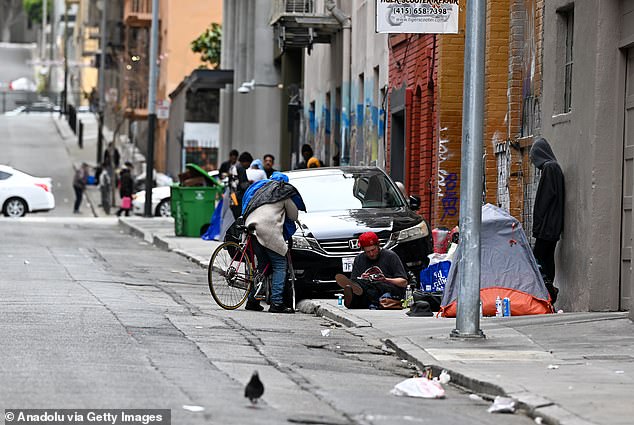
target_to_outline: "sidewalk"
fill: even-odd
[[[436,376],[443,368],[450,373],[452,382],[473,392],[489,396],[504,395],[512,397],[527,408],[533,417],[541,417],[545,424],[633,424],[634,418],[634,325],[625,312],[607,313],[567,313],[550,315],[503,318],[483,318],[480,327],[486,335],[486,339],[468,340],[450,338],[450,332],[456,327],[455,319],[406,316],[405,311],[351,310],[338,308],[334,299],[304,300],[297,305],[299,311],[328,317],[347,326],[371,331],[382,339],[401,356],[423,367],[431,366]],[[118,222],[130,232],[164,249],[174,251],[205,267],[218,242],[196,238],[174,237],[173,219],[160,218],[122,217]]]
[[[96,115],[92,113],[81,113],[77,115],[78,124],[80,120],[84,124],[82,148],[79,146],[78,137],[72,130],[66,118],[58,115],[52,116],[52,119],[64,144],[70,158],[72,158],[74,169],[77,170],[83,162],[94,168],[98,165],[96,160],[98,127],[98,123]],[[87,202],[92,215],[96,217],[108,216],[101,206],[101,195],[99,189],[96,185],[88,185],[84,193],[85,197],[84,202]],[[145,164],[145,160],[142,154],[131,144],[126,143],[117,145],[121,155],[121,163],[129,160],[136,164]],[[113,138],[113,132],[104,127],[103,132],[104,132],[103,149],[106,149],[107,145]],[[115,204],[111,206],[110,215],[114,215],[118,208],[120,200],[117,192],[115,198]]]

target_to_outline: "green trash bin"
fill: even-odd
[[[171,213],[174,218],[176,236],[181,236],[200,237],[206,230],[209,224],[217,203],[221,197],[223,192],[223,185],[195,164],[186,164],[187,172],[181,176],[187,176],[190,180],[185,180],[171,186]],[[201,185],[190,186],[192,181]]]

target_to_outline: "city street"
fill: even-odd
[[[0,286],[3,308],[0,317],[1,338],[0,397],[5,408],[108,408],[171,408],[174,423],[280,423],[290,419],[324,417],[315,423],[436,423],[529,424],[531,420],[521,415],[492,415],[487,412],[488,402],[471,400],[465,393],[448,386],[446,400],[427,400],[397,397],[388,393],[394,385],[417,372],[406,363],[384,350],[380,341],[360,336],[325,319],[303,314],[288,315],[220,310],[209,296],[204,270],[176,254],[164,252],[122,232],[112,219],[51,218],[44,223],[28,219],[0,221],[2,272]],[[253,370],[258,370],[266,388],[262,403],[254,410],[243,396],[243,389]],[[192,413],[183,409],[183,404],[205,407],[202,413]],[[321,336],[324,329],[330,329],[329,337]]]
[[[210,298],[205,270],[175,253],[163,251],[125,233],[114,218],[74,217],[63,198],[71,196],[72,163],[50,117],[12,117],[1,120],[3,160],[30,173],[53,177],[59,207],[54,211],[15,220],[0,219],[0,268],[0,296],[4,303],[0,318],[0,338],[5,342],[0,349],[0,399],[5,408],[170,408],[173,423],[273,423],[373,424],[418,423],[530,424],[532,420],[523,415],[493,415],[486,412],[490,402],[469,398],[469,394],[447,384],[445,400],[430,400],[391,396],[393,386],[418,372],[409,362],[400,359],[369,331],[343,327],[332,321],[307,314],[283,315],[219,309]],[[244,397],[244,387],[253,371],[258,370],[266,389],[262,400],[254,409]],[[193,412],[191,406],[198,406],[205,410]]]
[[[9,165],[19,170],[37,177],[51,177],[53,181],[53,194],[55,195],[56,205],[55,209],[47,213],[38,213],[35,217],[52,216],[59,217],[72,215],[74,196],[72,185],[73,173],[73,162],[57,130],[53,120],[58,119],[58,114],[23,114],[16,116],[0,116],[0,164]],[[83,215],[91,215],[89,206],[85,203],[81,209]]]

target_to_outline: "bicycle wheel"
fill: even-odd
[[[247,255],[243,253],[243,249],[237,242],[225,242],[218,247],[214,252],[210,260],[208,271],[208,282],[211,294],[213,298],[220,307],[230,310],[237,309],[245,302],[252,287],[253,279],[255,273],[253,265]]]

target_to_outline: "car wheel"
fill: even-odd
[[[25,201],[19,198],[9,198],[5,203],[3,207],[3,214],[7,217],[21,217],[25,215],[27,211],[27,206]]]
[[[170,198],[166,198],[161,201],[158,205],[156,209],[155,215],[157,216],[164,217],[171,217],[171,202]]]

